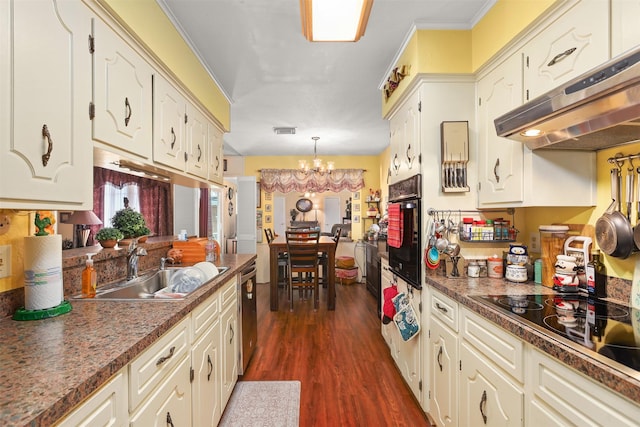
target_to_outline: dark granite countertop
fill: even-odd
[[[553,357],[635,402],[640,404],[640,371],[632,375],[592,356],[588,350],[582,350],[576,347],[568,345],[552,333],[539,330],[528,325],[516,316],[511,316],[469,297],[476,295],[497,295],[501,294],[522,295],[531,294],[542,295],[555,293],[552,289],[531,283],[516,284],[500,279],[476,278],[449,278],[432,275],[426,277],[426,283],[492,322]]]
[[[173,326],[181,320],[254,259],[257,255],[222,255],[217,265],[230,267],[229,271],[224,272],[183,300],[159,301],[119,301],[71,300],[72,311],[58,317],[34,321],[15,321],[8,318],[0,320],[0,334],[2,341],[0,356],[0,424],[7,426],[49,426],[81,402]]]

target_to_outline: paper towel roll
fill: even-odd
[[[25,306],[25,310],[36,310],[45,309],[57,306],[63,301],[62,249],[62,235],[49,235],[47,236],[32,236],[24,238],[24,246]]]

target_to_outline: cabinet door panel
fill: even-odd
[[[462,340],[460,344],[460,350],[461,370],[460,374],[459,425],[464,426],[523,426],[523,418],[524,392],[505,379],[493,365],[481,357],[469,344]]]
[[[390,153],[391,157],[390,161],[391,175],[390,183],[400,181],[418,173],[420,168],[419,159],[421,147],[420,120],[420,114],[419,110],[420,100],[420,91],[415,91],[412,95],[408,97],[390,119],[390,144],[391,148]]]
[[[91,58],[86,41],[91,31],[91,17],[88,10],[81,2],[57,2],[41,0],[3,2],[0,18],[6,29],[12,29],[1,49],[2,64],[3,111],[4,123],[0,145],[0,207],[23,207],[29,203],[39,208],[88,209],[92,208],[92,150],[88,109],[91,96]],[[42,156],[50,151],[46,166]]]
[[[209,154],[208,179],[214,183],[223,184],[223,132],[210,122],[208,126],[209,142]]]
[[[458,425],[458,416],[457,363],[458,359],[457,344],[457,335],[445,326],[437,319],[432,317],[430,331],[430,354],[431,358],[429,379],[430,383],[430,412],[439,427],[448,426],[454,427]]]
[[[192,385],[193,399],[193,425],[202,426],[217,426],[222,414],[221,397],[222,383],[221,379],[220,331],[220,322],[217,318],[211,326],[197,343],[192,347],[192,365],[195,372]]]
[[[185,163],[185,128],[186,100],[182,95],[161,76],[155,75],[153,80],[154,82],[154,120],[153,161],[184,171]]]
[[[524,76],[525,88],[528,94],[524,101],[532,99],[546,92],[604,62],[609,58],[609,3],[605,1],[588,0],[579,2],[564,15],[544,29],[524,48],[525,58]]]
[[[204,115],[197,109],[190,107],[187,122],[187,144],[188,156],[186,166],[186,171],[191,174],[207,179],[208,178],[207,159],[209,141],[208,140],[208,121]]]
[[[191,406],[190,357],[185,356],[161,385],[150,394],[136,413],[130,418],[130,427],[164,427],[172,425],[177,426],[192,426]]]
[[[478,200],[480,206],[508,202],[520,202],[524,199],[523,188],[523,144],[497,136],[494,125],[494,119],[514,108],[522,104],[522,67],[520,55],[514,55],[505,61],[489,74],[478,82],[479,108],[478,106],[479,134],[478,154],[479,184]]]
[[[611,20],[612,24],[611,33],[611,44],[612,48],[611,57],[616,56],[640,44],[640,25],[638,25],[638,16],[640,16],[640,0],[611,0]]]
[[[93,121],[93,139],[122,149],[145,158],[151,158],[152,136],[152,68],[131,47],[100,20],[96,19],[94,23],[95,50],[94,55],[94,103],[96,111]]]

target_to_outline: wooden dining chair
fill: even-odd
[[[277,275],[278,279],[278,286],[286,288],[288,284],[288,255],[285,251],[284,253],[280,252],[278,255],[277,261],[278,271]],[[265,228],[264,230],[268,245],[275,239],[273,231],[269,228]]]
[[[293,311],[293,293],[294,287],[298,289],[301,298],[306,294],[306,290],[311,289],[313,294],[314,302],[314,310],[317,310],[319,305],[319,285],[318,281],[319,269],[318,255],[319,249],[319,231],[305,231],[293,230],[286,233],[289,273],[289,294],[290,310]],[[295,278],[293,274],[298,274]]]
[[[328,252],[319,252],[318,256],[322,274],[320,280],[320,282],[323,286],[324,289],[328,286],[329,268],[335,268],[335,266],[328,266]],[[332,238],[335,244],[334,251],[338,251],[337,250],[338,243],[341,236],[341,228],[337,227],[334,231]]]

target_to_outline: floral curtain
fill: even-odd
[[[283,193],[294,192],[315,192],[319,193],[327,191],[338,192],[345,190],[355,192],[364,187],[364,170],[360,169],[337,169],[330,172],[324,172],[306,171],[295,169],[261,169],[261,189],[269,193],[278,191]]]
[[[144,216],[147,226],[155,236],[173,235],[173,213],[171,184],[115,171],[94,166],[94,213],[102,220],[104,212],[105,185],[110,184],[119,188],[126,184],[139,186],[139,197],[140,213]],[[92,226],[92,233],[96,232],[103,226]]]

